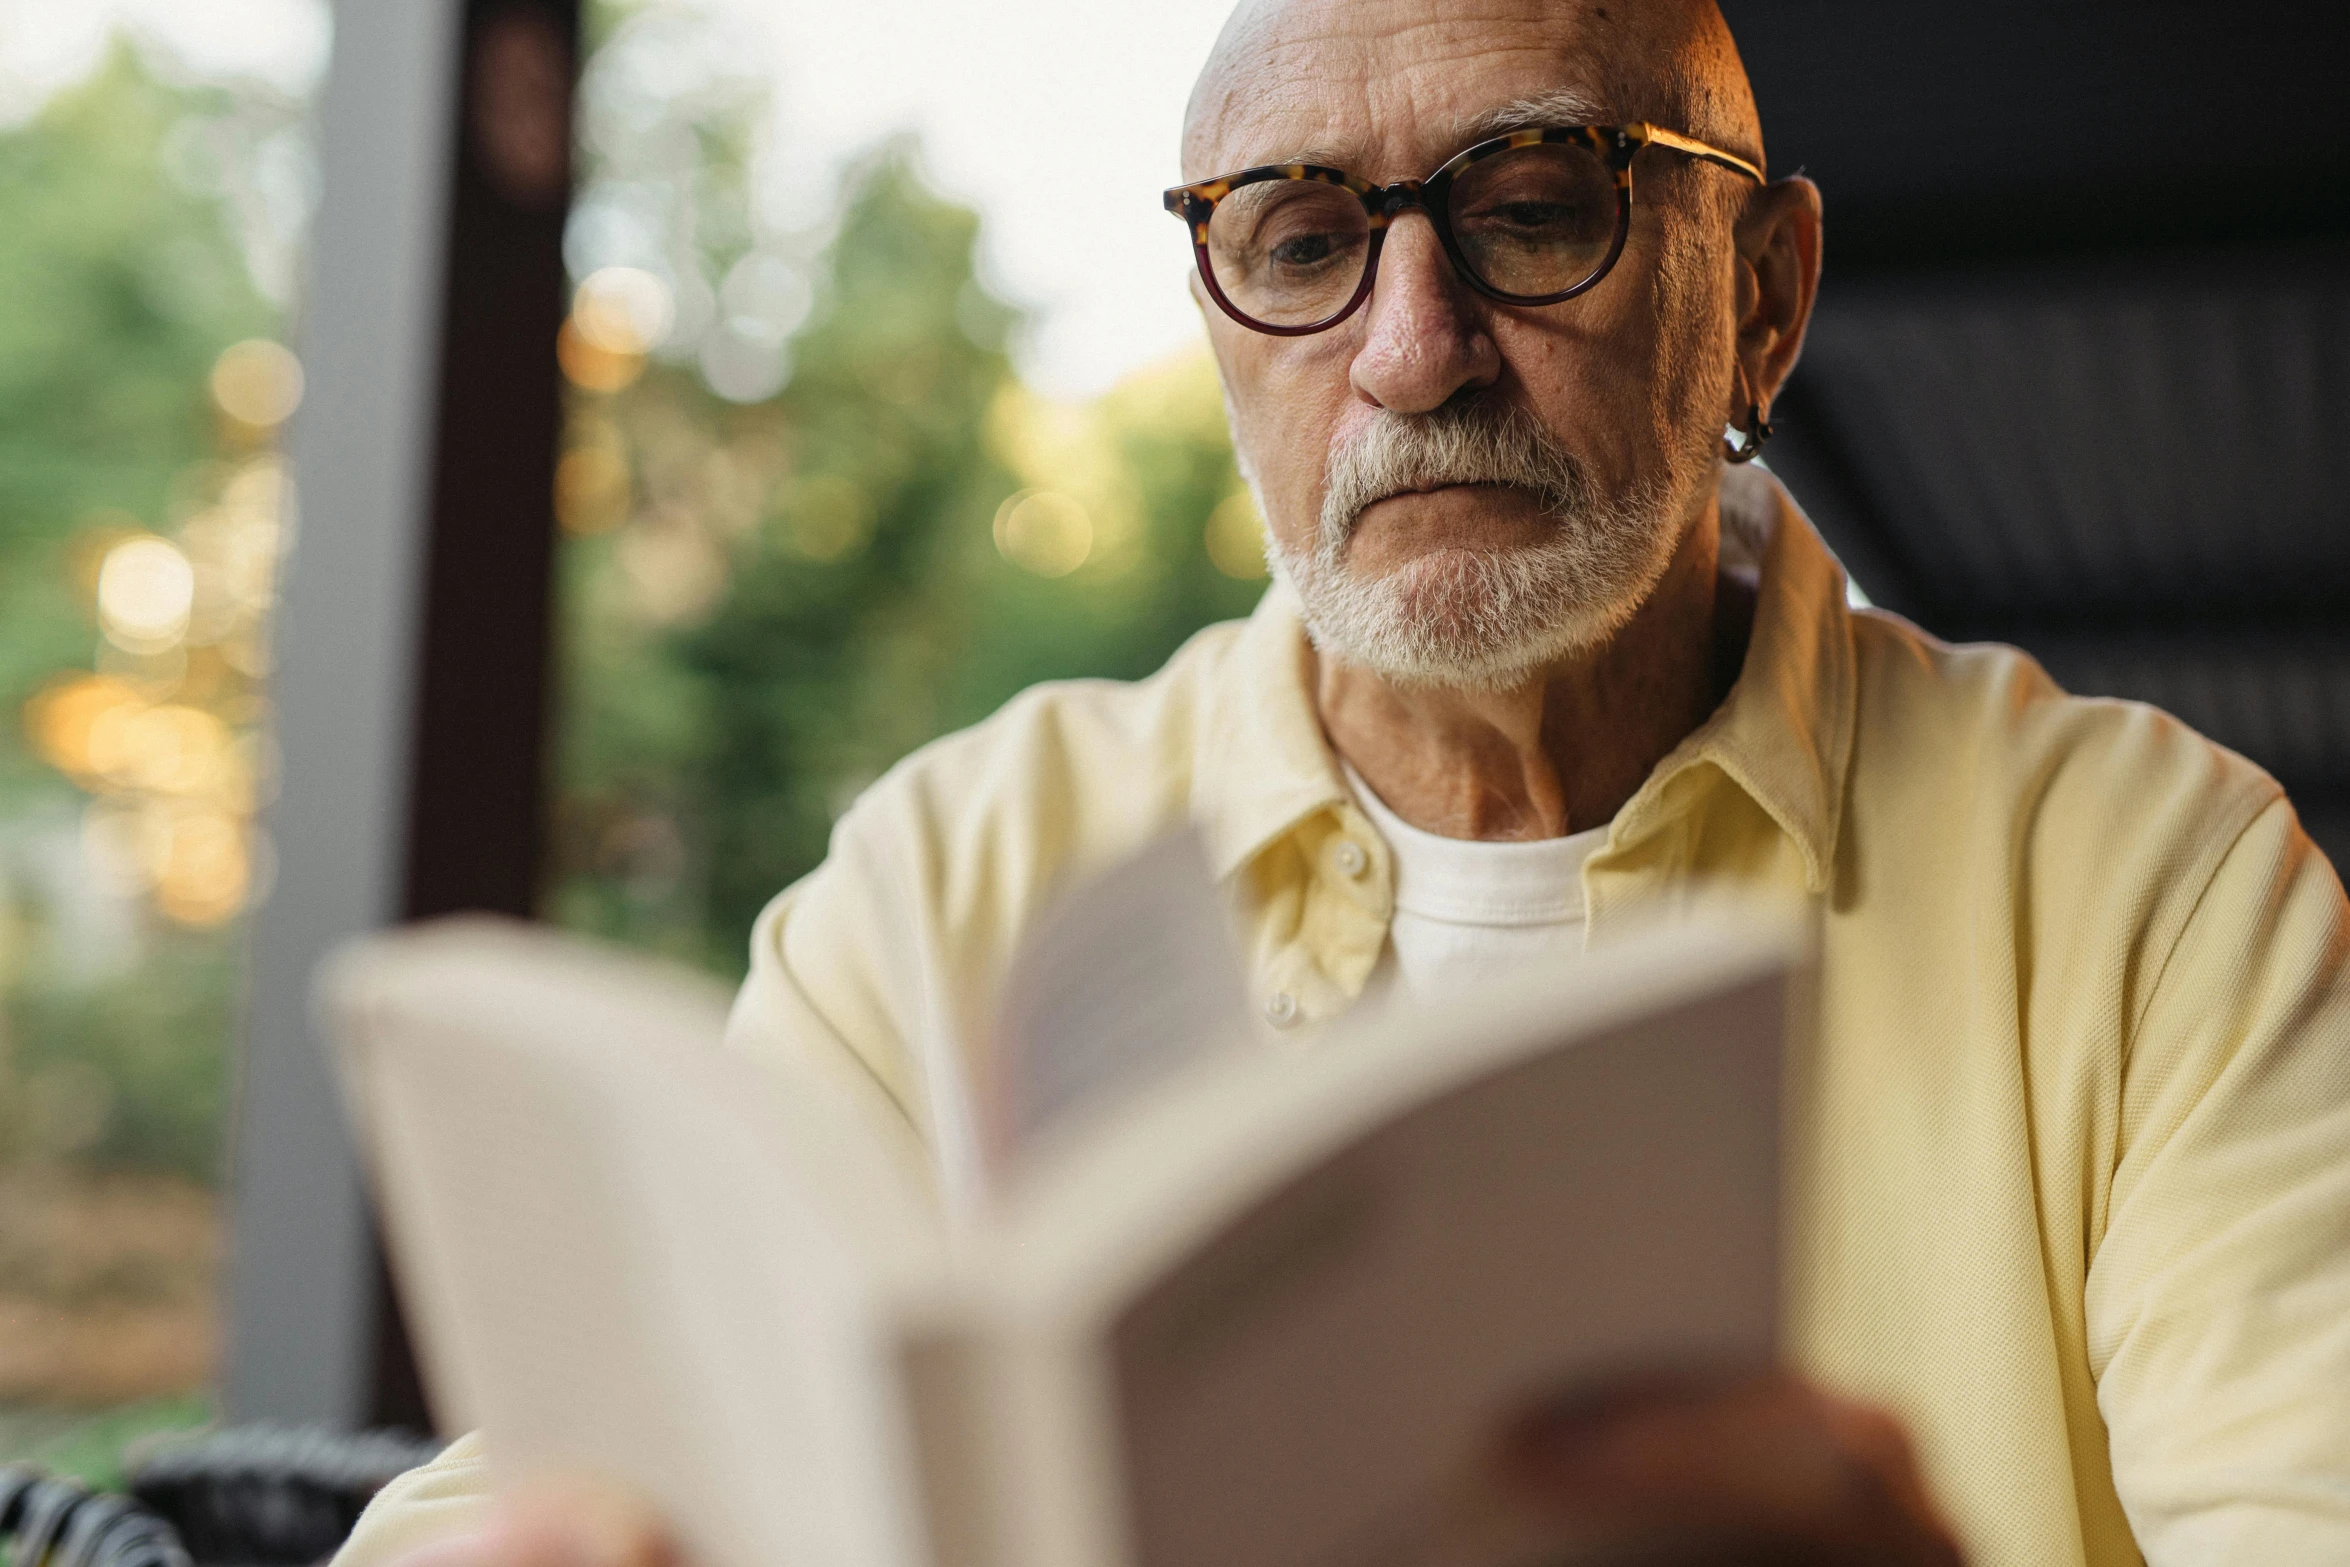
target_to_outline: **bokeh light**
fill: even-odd
[[[872,498],[854,482],[837,475],[817,475],[793,485],[783,506],[788,536],[795,551],[820,562],[840,561],[862,549],[871,537],[875,521]]]
[[[149,535],[124,540],[107,551],[98,574],[96,602],[101,626],[108,638],[127,651],[142,653],[160,652],[177,644],[185,634],[194,607],[196,578],[186,554],[168,540]]]
[[[577,285],[571,310],[558,334],[557,355],[562,372],[573,385],[592,393],[612,393],[625,389],[642,375],[648,354],[668,340],[676,322],[677,304],[673,290],[660,276],[639,266],[613,265],[597,268]]]
[[[165,914],[183,924],[198,927],[217,925],[234,916],[245,904],[251,881],[251,864],[242,823],[224,811],[198,809],[176,814],[162,837],[162,849],[152,866],[156,902]]]
[[[778,341],[790,336],[805,320],[813,304],[813,290],[804,272],[778,256],[754,251],[735,262],[729,269],[717,293],[725,319]]]
[[[92,802],[82,817],[81,846],[83,861],[98,886],[120,897],[140,897],[152,892],[152,868],[168,850],[169,819],[166,813],[112,800]]]
[[[996,532],[999,551],[1024,568],[1049,577],[1063,576],[1083,565],[1089,580],[1122,579],[1147,562],[1142,478],[1129,459],[1127,443],[1134,428],[1159,423],[1168,410],[1127,405],[1117,398],[1075,404],[1046,400],[1018,382],[1010,382],[994,400],[987,417],[987,440],[996,457],[1029,491],[1057,498],[1016,521],[1012,509],[999,510]]]
[[[571,318],[581,337],[591,346],[613,354],[642,356],[665,342],[675,318],[675,302],[668,284],[651,272],[634,266],[608,266],[597,269],[581,282],[575,294]]]
[[[725,587],[726,563],[711,535],[688,518],[674,514],[660,521],[630,528],[617,538],[614,554],[627,581],[636,610],[645,623],[662,626],[678,625],[697,620],[716,600]]]
[[[583,391],[608,394],[625,389],[642,375],[646,361],[642,354],[619,352],[595,344],[580,331],[575,317],[567,318],[557,334],[557,354],[559,365],[566,379]]]
[[[715,295],[720,319],[702,337],[695,356],[706,384],[723,399],[744,404],[763,402],[778,394],[790,378],[789,339],[807,317],[814,301],[813,290],[803,270],[775,255],[755,251],[739,258],[728,270]]]
[[[1243,488],[1225,499],[1211,512],[1205,527],[1205,546],[1211,562],[1225,576],[1245,581],[1267,577],[1264,525],[1253,495]]]
[[[584,444],[567,451],[558,461],[554,481],[554,508],[559,525],[569,534],[582,537],[608,533],[626,520],[633,479],[625,456],[604,444]]]
[[[93,891],[140,900],[172,923],[193,928],[218,926],[248,907],[261,884],[251,818],[268,786],[259,680],[269,672],[269,636],[279,566],[294,525],[294,490],[283,459],[265,452],[229,461],[205,461],[180,476],[184,520],[173,538],[146,531],[128,513],[91,512],[75,537],[76,576],[104,634],[93,671],[57,675],[26,702],[22,724],[35,752],[92,797],[79,836],[81,856]]]
[[[200,511],[181,529],[178,544],[195,570],[195,592],[187,639],[198,646],[242,641],[255,627],[264,626],[274,598],[278,567],[292,533],[293,491],[281,460],[267,456],[244,465],[224,484],[218,504]]]
[[[98,880],[120,894],[152,896],[160,912],[181,925],[199,928],[217,926],[240,912],[255,894],[260,844],[240,815],[217,807],[146,802],[98,801],[85,812],[82,825],[83,857]]]
[[[133,703],[112,706],[94,718],[87,734],[86,770],[113,786],[171,795],[212,797],[224,801],[244,792],[236,775],[237,759],[230,730],[215,714],[183,704],[167,703],[146,706]]]
[[[275,341],[253,338],[232,345],[218,356],[210,376],[210,390],[217,405],[232,419],[258,429],[274,428],[292,415],[304,395],[304,378],[301,364],[291,351]]]
[[[1063,578],[1083,565],[1094,547],[1094,524],[1085,507],[1073,497],[1057,491],[1019,491],[1005,500],[996,513],[993,532],[998,551],[1010,562],[1043,578]]]
[[[138,705],[142,698],[126,681],[102,675],[81,675],[62,679],[33,697],[25,710],[25,729],[37,753],[59,770],[80,779],[93,778],[92,731],[103,717],[119,708]]]
[[[761,323],[744,318],[731,317],[704,336],[695,356],[705,382],[718,396],[734,404],[762,403],[779,393],[790,377],[790,363],[783,342]]]

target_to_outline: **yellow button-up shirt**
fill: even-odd
[[[1744,550],[1759,567],[1757,614],[1742,675],[1721,707],[1653,770],[1584,868],[1588,945],[1713,883],[1807,900],[1818,913],[1818,1040],[1801,1070],[1792,1152],[1791,1353],[1811,1374],[1905,1416],[1934,1487],[1981,1567],[2350,1560],[2350,907],[2273,780],[2150,707],[2068,697],[2014,649],[1945,646],[1890,615],[1848,609],[1840,568],[1768,477],[1734,471],[1724,488],[1725,556]],[[1249,621],[1204,630],[1148,681],[1049,684],[905,760],[846,813],[827,862],[765,911],[733,1025],[738,1044],[878,1084],[953,1203],[974,1181],[964,1042],[978,1040],[1014,945],[1056,892],[1189,819],[1238,897],[1252,990],[1268,1016],[1307,1030],[1351,1005],[1379,958],[1393,904],[1389,851],[1352,800],[1314,711],[1308,648],[1292,606],[1276,591]],[[471,1445],[379,1507],[378,1531],[478,1483]]]

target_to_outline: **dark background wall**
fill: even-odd
[[[2332,457],[2350,412],[2350,6],[2162,3],[1894,4],[1823,0],[1727,0],[1761,105],[1773,173],[1807,172],[1823,186],[1828,210],[1827,278],[1807,358],[1780,405],[1771,459],[1874,600],[1949,638],[1997,637],[2027,647],[2073,690],[2153,700],[2278,773],[2328,852],[2350,854],[2350,525]]]

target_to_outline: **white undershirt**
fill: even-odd
[[[1347,782],[1394,857],[1396,906],[1388,941],[1364,994],[1366,1002],[1384,1000],[1393,991],[1422,1002],[1513,976],[1581,951],[1585,911],[1581,872],[1584,863],[1608,838],[1605,826],[1559,838],[1504,842],[1452,839],[1404,823],[1348,765]]]

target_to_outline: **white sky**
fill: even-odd
[[[110,37],[123,28],[160,47],[160,52],[190,75],[210,79],[250,77],[299,95],[315,85],[324,67],[331,29],[322,0],[0,0],[0,124],[23,119],[55,92],[84,78],[101,60]]]
[[[1178,140],[1183,102],[1232,0],[1018,0],[995,4],[963,0],[726,0],[738,14],[763,19],[779,44],[782,110],[789,140],[834,156],[907,124],[921,131],[935,182],[983,213],[992,281],[1041,314],[1023,369],[1048,394],[1075,395],[1103,390],[1125,373],[1203,339],[1199,319],[1184,284],[1191,258],[1183,227],[1160,206],[1159,193],[1178,179]]]
[[[1200,325],[1183,283],[1190,260],[1181,226],[1159,207],[1158,192],[1177,178],[1177,139],[1183,100],[1231,0],[654,0],[661,9],[711,9],[772,51],[783,148],[811,175],[898,128],[920,132],[937,185],[982,212],[990,282],[1036,313],[1036,329],[1023,350],[1023,373],[1048,395],[1085,396],[1200,339]],[[195,77],[251,76],[299,93],[319,79],[330,32],[323,0],[0,0],[0,124],[21,117],[95,66],[113,29],[128,26]]]

